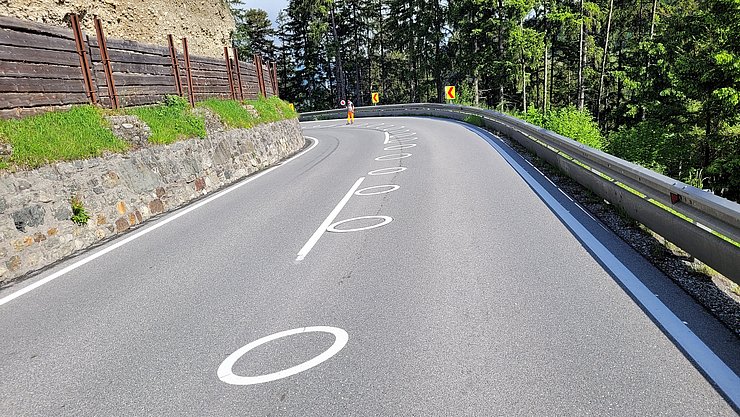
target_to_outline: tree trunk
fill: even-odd
[[[580,0],[580,16],[581,20],[580,29],[579,54],[578,79],[577,94],[577,108],[582,111],[584,107],[585,96],[584,91],[584,79],[585,55],[585,27],[584,4],[584,0]]]
[[[498,13],[499,17],[498,38],[498,47],[499,55],[502,59],[504,55],[503,40],[503,32],[504,18],[503,13],[504,7],[503,0],[498,0]],[[499,111],[502,112],[504,111],[504,84],[502,80],[499,85]]]
[[[613,4],[614,0],[610,0],[605,40],[601,72],[600,76],[600,80],[598,96],[597,103],[597,115],[596,119],[600,125],[602,121],[601,118],[602,102],[605,79],[606,66],[608,59],[608,50],[610,33],[612,17],[613,13]]]
[[[359,104],[360,106],[364,105],[365,96],[362,92],[361,85],[361,71],[359,45],[359,22],[357,18],[357,6],[355,1],[352,4],[353,11],[354,27],[355,54],[354,58],[355,60],[354,64],[355,68],[355,102]]]
[[[526,114],[527,108],[526,71],[526,65],[524,53],[524,46],[522,42],[521,49],[521,55],[522,77],[522,96],[523,110]],[[522,17],[520,21],[520,28],[521,34],[523,37],[523,27],[524,17]]]
[[[346,85],[344,79],[344,73],[342,67],[341,50],[339,42],[336,28],[334,3],[332,1],[332,5],[330,9],[330,14],[332,27],[332,31],[336,50],[335,53],[336,66],[337,76],[336,75],[338,86],[337,90],[339,96],[337,101],[339,101],[346,98]]]
[[[547,112],[548,88],[548,32],[547,13],[548,1],[545,1],[543,5],[544,19],[545,20],[544,27],[544,47],[543,62],[544,66],[543,81],[542,108],[542,112],[545,116]]]
[[[443,38],[442,31],[442,27],[444,23],[444,18],[441,11],[440,0],[435,0],[434,4],[435,8],[436,29],[437,37],[435,41],[435,50],[434,54],[435,58],[434,67],[435,71],[434,78],[435,76],[437,95],[437,100],[440,104],[444,102],[444,87],[442,77],[442,67],[440,51],[441,51],[441,45]]]

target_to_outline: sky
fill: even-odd
[[[245,0],[243,2],[246,8],[251,8],[262,9],[267,11],[270,20],[275,28],[277,27],[276,21],[279,11],[287,7],[288,0]]]

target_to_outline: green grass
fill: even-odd
[[[16,120],[0,120],[0,142],[10,143],[13,148],[13,155],[6,161],[0,161],[0,169],[7,169],[14,166],[28,168],[33,168],[53,162],[83,159],[102,155],[103,151],[122,152],[130,148],[127,143],[115,137],[107,127],[107,122],[98,108],[87,106],[74,107],[68,111],[52,112]]]
[[[150,127],[152,133],[148,142],[155,144],[170,144],[180,140],[195,137],[205,138],[207,134],[205,128],[205,123],[203,119],[193,114],[189,108],[186,100],[176,96],[168,96],[165,104],[152,106],[133,108],[124,111],[128,114],[136,115]]]
[[[13,155],[7,159],[0,159],[0,169],[33,168],[54,162],[84,159],[101,155],[104,151],[123,152],[131,148],[129,144],[113,135],[103,114],[121,114],[86,105],[74,107],[67,111],[52,112],[16,120],[0,120],[0,143],[10,143],[13,148]],[[164,104],[152,106],[124,109],[122,113],[136,115],[151,128],[152,135],[148,142],[155,144],[169,144],[179,140],[195,137],[206,137],[205,122],[202,118],[193,114],[185,99],[175,96],[169,96]],[[290,108],[289,104],[275,97],[244,102],[253,106],[259,112],[259,117],[253,117],[238,101],[213,99],[197,104],[213,110],[226,125],[232,128],[249,128],[259,124],[273,122],[297,117],[297,113]]]
[[[289,119],[298,117],[297,113],[291,109],[288,103],[276,97],[272,97],[266,99],[262,98],[254,101],[249,101],[246,103],[253,105],[260,115],[260,123],[266,123]]]
[[[198,106],[206,107],[218,115],[222,122],[227,126],[233,128],[250,128],[259,124],[274,122],[297,117],[297,113],[291,109],[288,103],[276,97],[269,98],[260,98],[256,100],[245,101],[243,104],[252,105],[259,114],[256,118],[238,101],[219,99],[209,99],[199,103]]]
[[[233,100],[213,99],[209,99],[198,103],[198,106],[207,108],[216,114],[225,125],[232,128],[250,128],[256,123],[257,119],[252,116],[247,109],[245,109],[241,103]]]

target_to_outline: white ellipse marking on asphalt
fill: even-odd
[[[385,161],[398,160],[410,157],[413,154],[409,153],[402,153],[398,154],[393,154],[385,155],[375,158],[375,161]]]
[[[394,145],[384,148],[384,151],[398,151],[410,148],[416,147],[418,145],[416,144],[400,144],[398,145]]]
[[[308,136],[303,137],[313,140],[313,144],[308,148],[304,150],[283,162],[247,178],[199,202],[185,208],[160,221],[109,246],[99,251],[81,259],[66,267],[7,296],[0,298],[0,306],[5,304],[68,273],[137,239],[183,216],[246,185],[271,172],[274,170],[286,165],[304,155],[317,146],[319,142],[316,138]]]
[[[217,371],[217,374],[220,380],[228,384],[241,386],[259,384],[273,381],[291,376],[309,369],[318,365],[332,357],[342,349],[346,344],[348,340],[348,335],[346,331],[340,328],[325,326],[313,326],[288,330],[264,337],[247,344],[230,355],[222,362]],[[311,332],[322,332],[334,335],[335,340],[331,347],[319,355],[307,361],[300,364],[284,370],[268,374],[256,376],[241,376],[233,374],[233,366],[244,355],[255,348],[271,341],[293,335]]]
[[[396,190],[400,189],[400,185],[393,185],[389,184],[387,185],[383,185],[367,187],[356,191],[354,195],[363,196],[368,196],[388,193]],[[368,192],[368,190],[373,190],[375,189],[386,189],[382,191]]]
[[[405,167],[391,167],[387,168],[383,168],[371,171],[367,174],[372,176],[385,175],[392,174],[400,172],[407,170],[407,168]]]
[[[322,223],[298,253],[295,261],[300,262],[304,259],[321,237],[339,213],[347,203],[354,193],[359,187],[362,182],[364,181],[365,177],[361,177],[356,182]]]
[[[340,221],[333,224],[328,227],[326,231],[337,233],[347,233],[368,230],[383,226],[389,223],[394,219],[388,216],[361,216]],[[379,219],[383,220],[379,223],[374,225],[364,227],[348,229],[337,229],[336,227],[342,224],[358,220],[362,220],[364,219]]]

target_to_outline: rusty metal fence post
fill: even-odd
[[[229,83],[230,93],[230,97],[232,100],[236,100],[236,93],[235,89],[231,64],[229,56],[228,47],[224,46],[224,53],[225,61]]]
[[[183,97],[183,92],[182,83],[180,78],[179,67],[178,63],[177,52],[174,45],[174,40],[173,35],[169,34],[168,39],[169,49],[172,62],[173,73],[175,80],[175,86],[178,96]]]
[[[99,18],[95,15],[94,20],[94,25],[96,30],[97,40],[106,79],[108,91],[108,95],[111,101],[111,108],[119,110],[120,106],[114,82],[112,69],[110,59],[108,53],[105,35],[103,29],[102,24]]]
[[[272,71],[270,71],[270,73],[272,80],[272,92],[275,96],[276,97],[280,97],[280,90],[278,89],[277,78],[277,62],[273,62],[272,65]]]
[[[238,85],[239,99],[244,101],[243,87],[241,77],[241,72],[239,60],[238,51],[236,47],[233,47],[234,63],[236,74],[237,81]]]
[[[71,14],[71,20],[72,28],[74,35],[77,53],[79,57],[85,91],[89,99],[92,104],[97,104],[97,100],[96,87],[93,81],[91,69],[88,64],[88,59],[86,49],[86,44],[79,23],[79,19],[77,14]]]
[[[254,58],[260,93],[264,97],[266,97],[266,87],[264,81],[262,63],[261,57],[259,55],[255,55]]]
[[[187,37],[182,38],[184,60],[185,62],[186,76],[188,87],[188,97],[191,107],[194,107],[195,103],[193,87],[193,83],[191,69],[191,65],[188,46]]]

